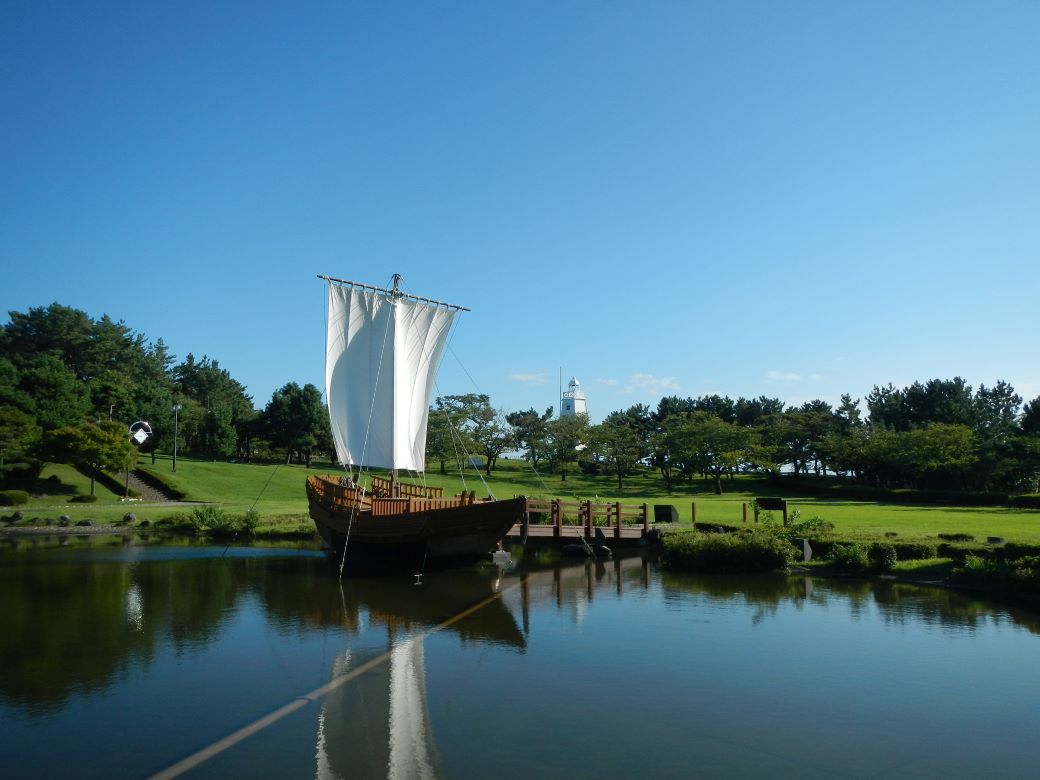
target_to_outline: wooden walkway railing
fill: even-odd
[[[548,515],[553,528],[553,537],[558,538],[562,535],[563,517],[577,517],[578,524],[584,526],[585,535],[590,538],[594,535],[594,527],[606,527],[612,529],[614,538],[621,538],[623,525],[642,525],[642,534],[646,535],[649,530],[648,507],[646,503],[639,505],[626,505],[619,502],[611,503],[600,503],[589,501],[570,502],[557,499],[543,499],[527,498],[527,513]]]

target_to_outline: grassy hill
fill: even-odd
[[[972,507],[910,503],[897,494],[887,494],[887,500],[868,500],[850,497],[828,482],[815,492],[802,485],[778,486],[758,477],[744,476],[725,482],[726,494],[715,496],[710,482],[698,480],[666,490],[657,473],[647,470],[626,480],[624,491],[618,491],[615,478],[572,474],[563,482],[558,475],[538,474],[524,461],[502,460],[486,484],[477,470],[471,468],[464,476],[427,473],[427,484],[444,487],[446,495],[469,489],[486,496],[489,491],[500,498],[521,495],[630,503],[667,504],[677,506],[682,524],[690,524],[691,502],[697,502],[698,522],[740,525],[742,504],[762,495],[781,495],[806,518],[818,516],[834,525],[836,533],[852,538],[875,539],[894,532],[900,540],[935,539],[939,533],[968,533],[983,542],[987,536],[1002,536],[1010,540],[1040,544],[1040,511],[988,506]],[[320,464],[310,469],[296,465],[228,463],[179,458],[175,474],[170,459],[160,456],[153,467],[150,458],[142,457],[138,468],[151,472],[184,493],[187,500],[216,503],[229,512],[242,513],[254,506],[261,516],[261,529],[302,531],[309,528],[304,485],[306,474],[336,472],[331,464]],[[189,510],[185,508],[120,502],[118,497],[97,484],[98,504],[69,504],[72,495],[89,492],[87,480],[69,466],[49,465],[43,476],[54,476],[55,489],[45,497],[34,498],[23,510],[26,516],[55,517],[64,513],[74,520],[86,518],[111,523],[130,510],[139,518],[153,521]]]

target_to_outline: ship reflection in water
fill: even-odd
[[[584,562],[538,570],[483,569],[427,574],[421,587],[392,580],[357,580],[344,583],[344,616],[348,625],[386,626],[389,648],[378,665],[352,678],[350,672],[361,660],[348,651],[334,661],[331,675],[333,688],[325,694],[318,720],[317,778],[373,777],[434,778],[443,776],[427,703],[427,693],[424,642],[431,633],[451,630],[467,643],[487,643],[520,651],[526,649],[532,603],[542,603],[571,608],[575,622],[580,622],[585,606],[593,599],[597,589],[606,588],[620,594],[626,585],[645,588],[649,581],[648,562],[639,557],[601,562]],[[523,631],[518,627],[513,612],[523,617]],[[341,686],[334,683],[350,676]]]

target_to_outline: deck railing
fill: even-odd
[[[649,530],[648,507],[646,503],[639,505],[626,505],[619,502],[607,503],[588,501],[569,502],[558,499],[545,499],[527,498],[527,513],[548,514],[553,527],[553,536],[559,538],[562,534],[563,520],[564,516],[577,518],[579,525],[583,526],[587,537],[593,537],[595,527],[606,527],[612,529],[614,538],[621,538],[621,530],[624,525],[641,525],[644,536]]]
[[[430,498],[434,499],[443,497],[443,488],[439,487],[427,487],[403,482],[399,482],[399,495],[403,498]],[[371,481],[372,491],[378,493],[384,493],[389,494],[391,490],[391,481],[382,477],[372,476]]]

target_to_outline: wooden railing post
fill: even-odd
[[[583,503],[585,514],[585,528],[586,538],[592,538],[593,534],[592,507],[592,501],[587,501]]]
[[[695,528],[697,520],[697,508],[695,500],[694,502],[691,502],[691,516],[692,526]]]
[[[747,522],[747,503],[742,501],[742,522],[746,524]]]
[[[559,499],[553,499],[551,502],[551,513],[553,525],[553,537],[557,539],[561,537],[562,515],[561,508]]]
[[[642,506],[643,535],[645,536],[649,530],[648,509],[648,504],[644,502]]]
[[[622,511],[620,502],[616,502],[614,505],[614,509],[616,517],[615,533],[614,534],[615,539],[621,539],[622,517]]]

